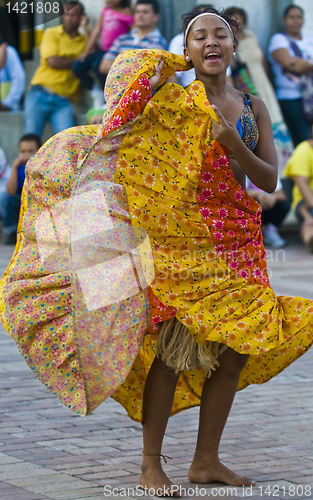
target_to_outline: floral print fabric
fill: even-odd
[[[128,230],[131,226],[126,196],[122,187],[113,182],[118,150],[123,139],[140,116],[136,116],[123,127],[102,139],[103,128],[97,126],[77,127],[60,133],[50,139],[28,163],[19,224],[18,242],[9,266],[0,282],[0,318],[19,348],[25,360],[44,385],[70,409],[81,416],[90,413],[114,391],[127,376],[140,347],[142,336],[148,325],[147,290],[133,286],[133,295],[115,304],[101,301],[100,295],[93,295],[95,279],[99,290],[103,267],[99,272],[99,253],[103,252],[103,242],[108,246],[108,231],[104,235],[98,230],[105,225],[103,208],[107,209],[113,225],[122,224],[130,242],[133,237]],[[147,72],[147,51],[130,51],[127,58],[117,61],[118,77],[114,68],[107,80],[108,114],[104,116],[104,126],[123,93],[138,71],[144,67]],[[181,58],[171,60],[172,69],[167,68],[167,76],[182,66]],[[144,266],[145,255],[141,256],[141,263],[134,253],[133,261],[137,271]],[[139,231],[135,235],[141,249],[147,243]],[[111,265],[105,271],[116,272],[116,284],[121,267]],[[109,237],[114,239],[115,252],[119,244],[112,229]],[[130,271],[127,258],[118,261]],[[84,294],[90,299],[91,307],[87,309]],[[100,300],[96,308],[92,309],[94,300]]]
[[[146,105],[142,116],[125,138],[119,150],[115,180],[125,186],[133,224],[145,229],[150,237],[155,262],[156,276],[150,290],[150,301],[152,316],[150,335],[146,334],[139,354],[126,381],[114,392],[113,397],[125,407],[132,418],[141,421],[144,381],[155,355],[156,324],[175,315],[187,327],[200,345],[213,341],[221,342],[241,353],[251,354],[241,375],[238,390],[252,383],[263,383],[275,376],[309,348],[313,340],[312,301],[288,297],[276,297],[269,283],[260,223],[261,208],[236,181],[232,173],[228,151],[215,142],[210,131],[210,107],[202,84],[196,81],[185,90],[175,85],[165,85]],[[172,414],[199,403],[206,374],[201,370],[181,373],[175,394]],[[127,116],[128,97],[125,93],[119,108],[125,105],[124,111],[117,111],[120,117]],[[144,95],[145,88],[138,79],[138,94]]]
[[[141,421],[143,392],[146,377],[154,358],[158,323],[174,316],[186,326],[201,346],[215,340],[239,352],[251,354],[241,375],[238,390],[252,383],[264,383],[281,371],[306,351],[313,342],[313,302],[304,299],[276,296],[269,284],[260,225],[260,207],[237,182],[232,173],[228,151],[215,141],[211,132],[211,119],[214,115],[201,82],[194,82],[185,90],[175,84],[165,84],[152,98],[148,81],[159,58],[164,57],[163,81],[184,64],[181,58],[162,51],[133,51],[119,56],[106,89],[108,106],[102,129],[85,127],[59,134],[32,161],[27,180],[27,200],[19,244],[5,278],[3,295],[6,308],[5,321],[30,366],[39,377],[69,408],[80,414],[88,413],[110,395],[124,406],[131,418]],[[44,267],[38,256],[38,240],[35,236],[36,219],[43,209],[70,200],[72,212],[75,196],[88,191],[90,185],[102,188],[105,182],[112,184],[114,208],[124,199],[125,217],[134,228],[148,233],[153,255],[155,277],[148,291],[151,311],[151,325],[142,339],[140,330],[133,338],[120,336],[120,345],[114,344],[112,325],[108,316],[106,337],[99,336],[100,307],[93,314],[80,313],[80,286],[76,278],[74,264],[69,274],[66,258],[56,263],[46,261]],[[171,414],[199,404],[206,373],[200,369],[180,374]],[[129,300],[127,311],[118,309],[108,311],[119,321],[130,321],[134,312],[139,318],[144,310],[145,293],[140,302]],[[69,231],[65,222],[60,222],[66,241]],[[104,243],[103,236],[94,245],[97,252]],[[102,359],[108,360],[105,373],[101,368]],[[103,382],[110,383],[110,376],[113,382],[104,392]],[[80,230],[72,224],[72,236]]]

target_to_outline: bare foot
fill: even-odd
[[[149,495],[158,496],[169,496],[180,497],[179,486],[173,484],[168,478],[162,469],[160,461],[145,457],[143,462],[142,469],[142,473],[139,482],[139,486],[145,489],[145,493]]]
[[[251,479],[241,476],[232,471],[221,463],[219,459],[213,460],[196,460],[194,459],[189,470],[188,474],[188,478],[191,482],[198,483],[207,483],[220,482],[225,483],[232,486],[250,486],[256,484]]]

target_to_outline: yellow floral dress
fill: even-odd
[[[313,302],[304,299],[276,296],[269,283],[260,223],[261,208],[236,181],[231,170],[229,152],[214,140],[211,131],[212,111],[201,82],[194,82],[186,90],[174,84],[165,84],[152,98],[148,78],[152,75],[155,62],[164,58],[163,79],[184,66],[182,58],[162,51],[132,51],[121,55],[114,66],[107,84],[108,111],[101,129],[82,127],[59,134],[43,148],[28,166],[19,241],[10,265],[2,281],[2,318],[28,363],[36,374],[61,401],[78,414],[88,414],[109,395],[123,405],[132,419],[141,421],[144,383],[155,355],[158,323],[174,316],[187,327],[200,346],[214,340],[250,357],[239,379],[238,391],[253,383],[264,383],[280,372],[307,350],[313,342]],[[207,371],[199,369],[180,373],[171,414],[199,404]],[[133,266],[132,294],[123,296],[127,264]],[[141,255],[146,282],[141,279],[134,249],[145,248]],[[153,278],[147,279],[150,251],[153,262]],[[47,166],[52,167],[45,177],[42,173]]]

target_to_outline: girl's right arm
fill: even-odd
[[[144,74],[134,81],[132,85],[127,89],[105,127],[104,131],[102,136],[119,129],[121,127],[131,121],[137,116],[143,112],[145,107],[151,96],[151,91],[159,86],[161,79],[161,73],[164,63],[162,59],[160,63],[155,65],[155,70],[154,74],[150,79]]]
[[[137,116],[143,112],[147,102],[148,102],[151,97],[151,86],[149,80],[146,75],[143,75],[136,80],[135,80],[131,86],[127,89],[106,125],[102,137],[116,130],[117,130],[131,121]]]

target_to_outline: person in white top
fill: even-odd
[[[269,44],[269,60],[272,66],[277,97],[279,101],[284,117],[286,123],[288,127],[295,146],[301,142],[310,138],[311,134],[311,125],[305,118],[302,109],[302,97],[301,90],[300,75],[313,72],[313,35],[301,33],[301,30],[304,22],[303,11],[301,7],[294,5],[290,5],[285,10],[283,20],[285,27],[285,32],[273,35]],[[302,53],[302,57],[298,57],[294,49],[294,42]]]

